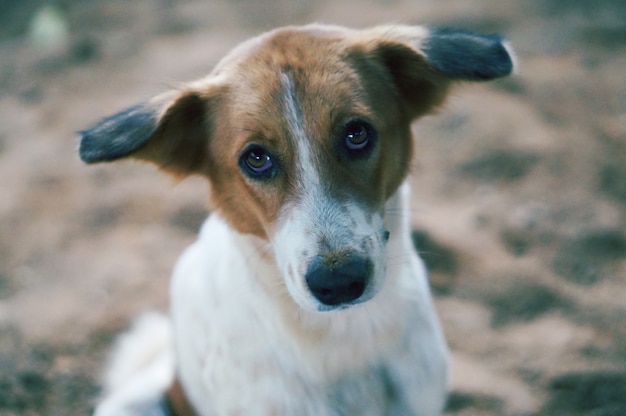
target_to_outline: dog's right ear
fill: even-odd
[[[91,128],[81,132],[79,152],[81,159],[87,163],[109,162],[128,157],[150,161],[166,171],[181,176],[206,172],[208,142],[212,127],[212,115],[219,100],[218,89],[209,92],[204,90],[200,92],[193,90],[171,91],[156,97],[151,101],[134,106],[104,119]]]

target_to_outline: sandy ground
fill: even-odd
[[[433,289],[453,355],[452,383],[447,415],[568,415],[621,416],[626,414],[626,75],[626,5],[623,1],[533,0],[522,2],[484,0],[274,1],[68,1],[63,4],[70,34],[65,43],[38,48],[25,34],[34,12],[44,1],[4,1],[0,18],[0,415],[83,415],[91,411],[98,394],[98,379],[114,339],[141,310],[166,308],[169,274],[178,255],[192,240],[206,212],[208,185],[195,178],[177,184],[146,165],[129,163],[92,167],[83,166],[77,158],[75,133],[101,117],[145,99],[175,83],[205,74],[226,51],[247,37],[279,25],[319,21],[359,27],[388,22],[424,23],[506,33],[518,50],[520,73],[509,80],[458,89],[442,113],[415,124],[418,148],[413,171],[415,241],[429,264]]]

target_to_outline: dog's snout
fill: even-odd
[[[315,298],[324,305],[333,306],[351,302],[359,298],[364,292],[369,280],[369,269],[367,261],[359,258],[352,258],[347,261],[341,263],[328,265],[324,264],[321,258],[317,258],[311,262],[306,275],[306,282],[309,289]]]

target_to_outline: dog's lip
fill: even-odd
[[[366,287],[365,293],[362,296],[355,300],[348,302],[335,305],[331,305],[319,304],[317,308],[318,312],[329,312],[346,310],[359,305],[367,302],[371,300],[374,296],[374,294],[370,294]]]
[[[344,310],[349,308],[353,306],[355,304],[351,303],[343,303],[345,304],[333,305],[327,305],[321,304],[319,305],[317,310],[320,312],[327,312]]]

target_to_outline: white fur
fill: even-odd
[[[104,380],[105,398],[96,409],[95,416],[132,416],[140,414],[145,409],[158,403],[163,393],[170,385],[174,376],[174,362],[170,322],[165,316],[155,313],[147,313],[137,318],[131,330],[119,338],[107,373]]]
[[[405,187],[387,203],[399,216],[387,216],[384,226],[392,232],[387,256],[387,276],[377,296],[365,303],[343,310],[324,312],[304,310],[295,304],[283,287],[281,273],[267,253],[272,251],[267,243],[255,237],[238,234],[217,215],[211,216],[204,225],[198,241],[187,250],[176,267],[172,288],[172,315],[179,372],[183,387],[201,416],[238,414],[253,415],[328,415],[351,414],[371,415],[394,414],[435,415],[441,411],[445,398],[447,351],[431,300],[423,265],[413,248],[409,233],[406,202],[408,192]],[[381,388],[379,375],[384,373],[400,396],[393,411],[385,406],[383,395],[375,394]],[[332,396],[343,391],[350,398],[338,399]],[[354,403],[363,404],[355,410]]]
[[[412,415],[427,416],[440,414],[445,401],[447,372],[447,348],[432,304],[423,264],[414,249],[410,236],[407,184],[388,201],[383,225],[391,234],[383,260],[387,267],[376,296],[366,302],[346,309],[323,312],[302,308],[291,298],[272,253],[271,243],[233,230],[219,215],[213,214],[203,225],[199,238],[183,255],[176,266],[171,291],[171,313],[177,369],[183,388],[201,416],[226,415],[309,415],[313,416],[360,415]],[[132,332],[121,339],[107,384],[115,389],[97,409],[96,416],[140,416],[148,403],[157,401],[173,379],[171,342],[168,324],[161,318],[149,316],[139,320]],[[394,400],[389,401],[385,391],[391,386],[396,391]]]

